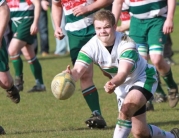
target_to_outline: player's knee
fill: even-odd
[[[2,80],[1,80],[0,84],[3,89],[10,89],[12,86],[13,81],[12,80],[4,79]]]
[[[131,106],[130,105],[132,104],[128,103],[130,104],[126,103],[128,104],[123,104],[121,108],[120,115],[119,115],[121,119],[126,120],[131,120],[132,115],[133,117],[133,112],[131,112]]]
[[[10,57],[11,60],[18,59],[20,56],[20,54],[17,54],[9,53]]]
[[[162,55],[157,55],[159,56],[154,56],[152,57],[151,55],[151,61],[153,65],[157,67],[162,65],[163,64],[163,60],[164,60]]]

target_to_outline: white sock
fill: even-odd
[[[132,125],[131,122],[132,121],[124,120],[118,120],[116,124],[116,126],[114,131],[113,138],[127,138],[128,137],[131,130]]]
[[[175,136],[170,132],[169,132],[162,130],[158,127],[153,125],[149,125],[150,130],[150,134],[152,137],[153,138],[175,138]]]

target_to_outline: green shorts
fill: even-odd
[[[74,65],[75,62],[77,58],[78,54],[81,49],[94,35],[86,36],[83,37],[77,36],[74,35],[69,32],[67,32],[68,38],[69,40],[70,54],[73,65]]]
[[[33,18],[29,18],[27,19],[22,19],[17,22],[18,21],[12,21],[12,29],[14,36],[13,34],[13,38],[16,38],[23,41],[28,42],[26,43],[30,45],[34,43],[35,35],[31,35],[30,32],[30,28],[33,22]]]
[[[139,49],[139,53],[142,52],[146,51],[147,52],[150,54],[163,54],[164,46],[164,45],[166,41],[166,35],[164,35],[163,30],[163,25],[165,21],[166,18],[162,17],[160,17],[149,19],[138,19],[134,17],[131,18],[130,27],[129,36],[138,44],[140,44],[138,48]],[[141,44],[141,48],[140,46]],[[145,46],[147,47],[144,47]]]
[[[5,72],[9,70],[9,67],[8,62],[9,62],[7,50],[5,39],[3,37],[2,43],[1,41],[0,55],[0,72]]]

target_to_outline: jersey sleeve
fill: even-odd
[[[130,41],[126,40],[128,41],[124,40],[122,40],[118,49],[118,55],[119,55],[118,57],[119,61],[124,60],[131,63],[131,64],[136,65],[134,64],[138,61],[139,57],[139,54],[137,50],[136,45],[134,42],[129,40]]]
[[[85,66],[86,67],[88,67],[93,61],[93,57],[92,59],[93,55],[93,49],[91,48],[89,43],[88,43],[84,46],[83,46],[81,50],[80,50],[75,64],[81,64]]]

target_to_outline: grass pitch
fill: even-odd
[[[116,119],[118,114],[117,109],[116,98],[115,94],[108,95],[104,91],[103,86],[107,80],[107,78],[103,77],[99,69],[95,65],[94,81],[99,91],[99,95],[102,113],[108,125],[106,129],[102,130],[94,129],[90,129],[86,127],[84,121],[89,117],[91,113],[84,100],[79,87],[79,82],[77,83],[77,87],[74,95],[68,100],[62,101],[56,99],[51,92],[50,87],[51,81],[54,76],[66,68],[67,64],[71,65],[70,56],[58,57],[52,56],[55,49],[55,41],[53,35],[53,31],[49,23],[50,35],[50,49],[51,55],[47,57],[42,57],[38,54],[43,70],[44,80],[47,90],[46,92],[38,93],[27,93],[26,91],[30,89],[35,83],[28,64],[25,60],[24,63],[24,91],[20,93],[21,95],[21,102],[17,105],[11,102],[11,100],[6,97],[5,91],[1,89],[0,92],[1,97],[0,100],[0,112],[1,110],[0,119],[0,123],[4,128],[7,134],[0,137],[5,138],[72,138],[111,138],[115,127]],[[149,123],[156,125],[164,129],[169,131],[175,127],[179,127],[179,105],[173,109],[168,106],[168,103],[162,103],[158,104],[155,104],[155,112],[147,112],[147,118]],[[179,6],[177,6],[175,17],[175,28],[172,34],[174,55],[173,58],[177,63],[177,65],[173,66],[172,65],[173,75],[177,83],[179,82],[179,71],[178,73],[179,63],[179,41],[178,37],[179,33],[179,18]],[[11,74],[14,74],[13,68],[10,62]],[[162,80],[163,87],[166,91],[166,86]]]

